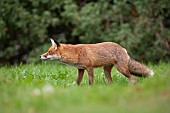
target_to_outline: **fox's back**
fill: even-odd
[[[125,49],[119,45],[113,42],[102,42],[104,43],[90,44],[82,44],[76,45],[83,49],[86,54],[86,56],[81,56],[80,54],[80,57],[87,57],[89,61],[93,64],[92,65],[96,67],[106,65],[112,64],[114,62],[116,63],[118,59],[123,59],[128,57],[128,55]]]

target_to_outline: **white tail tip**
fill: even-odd
[[[153,77],[154,75],[154,74],[153,70],[150,70],[150,76]]]

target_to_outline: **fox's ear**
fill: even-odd
[[[50,38],[52,45],[52,47],[53,45],[56,50],[60,45],[57,41],[56,43],[52,38]]]

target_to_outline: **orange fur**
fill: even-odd
[[[79,44],[75,45],[67,44],[56,44],[51,38],[52,45],[49,49],[47,53],[41,55],[41,59],[49,59],[53,60],[55,59],[67,64],[74,66],[79,69],[78,70],[78,75],[77,82],[78,86],[81,82],[83,77],[84,71],[85,70],[87,70],[89,78],[89,84],[93,84],[94,74],[93,75],[93,70],[95,67],[99,67],[103,66],[104,72],[109,83],[112,83],[111,72],[112,67],[115,66],[119,72],[126,76],[130,81],[130,82],[135,83],[136,81],[134,77],[130,74],[134,74],[134,75],[147,77],[152,75],[154,73],[149,68],[140,63],[136,61],[131,59],[125,49],[119,45],[113,42],[106,42],[95,44]]]

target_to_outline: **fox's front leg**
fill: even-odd
[[[112,83],[111,70],[113,66],[114,65],[107,65],[109,66],[105,66],[103,67],[105,75],[107,79],[110,84]]]
[[[89,81],[89,85],[93,85],[94,78],[93,67],[90,67],[86,68],[86,69],[88,73]]]
[[[78,76],[77,81],[77,85],[80,85],[81,82],[84,74],[84,69],[78,69]]]

